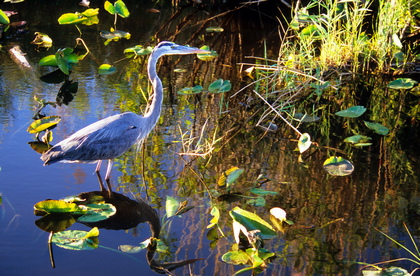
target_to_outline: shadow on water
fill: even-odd
[[[49,115],[61,115],[63,121],[54,131],[54,142],[67,136],[85,125],[116,112],[129,110],[136,112],[145,108],[148,86],[145,69],[146,58],[117,62],[118,73],[105,77],[92,74],[102,59],[111,63],[124,57],[121,50],[137,44],[153,45],[156,40],[170,40],[194,46],[206,44],[218,52],[219,58],[207,63],[170,57],[162,59],[159,72],[166,88],[162,118],[141,151],[134,149],[119,158],[113,185],[118,192],[112,200],[118,211],[117,216],[87,226],[124,230],[137,240],[137,226],[149,221],[153,238],[160,232],[159,214],[164,214],[168,196],[184,199],[193,209],[172,221],[167,255],[155,260],[156,248],[150,247],[146,255],[148,265],[159,273],[190,263],[174,263],[175,259],[199,261],[188,267],[179,268],[179,273],[201,275],[233,275],[239,268],[221,261],[222,256],[232,249],[233,231],[229,211],[238,206],[256,213],[269,222],[271,207],[280,207],[287,211],[287,218],[295,223],[276,238],[265,242],[265,248],[276,253],[276,259],[268,265],[264,275],[360,275],[360,263],[373,263],[410,256],[377,230],[382,230],[398,241],[410,246],[410,240],[401,223],[406,223],[417,241],[419,233],[419,150],[417,144],[419,133],[418,97],[408,92],[392,93],[375,79],[349,85],[340,91],[325,92],[329,101],[316,101],[310,98],[299,112],[308,112],[308,107],[327,111],[320,121],[299,125],[300,130],[311,134],[312,139],[320,145],[302,156],[304,162],[298,162],[295,133],[271,113],[266,121],[274,121],[280,130],[269,133],[257,126],[261,115],[269,109],[257,101],[251,87],[232,98],[226,99],[252,80],[242,75],[238,63],[244,62],[244,56],[263,56],[265,44],[269,58],[277,58],[278,30],[275,18],[264,18],[262,27],[258,17],[247,17],[257,7],[249,6],[218,17],[220,11],[203,6],[188,6],[175,9],[159,6],[160,13],[148,13],[145,9],[156,8],[155,4],[125,1],[135,15],[118,22],[119,28],[132,32],[132,38],[105,47],[97,26],[86,27],[83,37],[94,53],[75,67],[70,77],[79,84],[73,100],[59,107],[48,106],[42,111]],[[0,241],[0,250],[9,254],[0,260],[15,276],[42,267],[48,269],[47,256],[39,256],[45,247],[44,240],[28,249],[25,238],[37,240],[39,229],[33,234],[33,216],[27,216],[36,201],[47,196],[60,198],[65,195],[78,193],[82,183],[89,182],[93,168],[71,165],[43,168],[38,156],[25,145],[29,135],[20,129],[30,121],[37,106],[30,100],[36,95],[54,102],[62,84],[43,84],[38,78],[48,72],[34,65],[44,56],[64,47],[73,47],[77,31],[73,26],[61,26],[45,21],[45,14],[33,10],[48,11],[55,20],[63,13],[78,10],[72,1],[26,1],[15,8],[20,11],[17,20],[28,20],[24,33],[14,32],[2,38],[2,43],[18,43],[34,70],[18,69],[6,53],[0,53],[1,139],[2,155],[0,160],[3,198],[10,201],[22,218],[15,231],[9,230],[11,208],[5,203],[5,238]],[[352,176],[332,177],[323,170],[322,165],[327,156],[338,153],[347,155],[356,167]],[[205,93],[187,96],[176,94],[183,87],[207,84],[219,78],[229,80],[233,83],[232,94],[220,95]],[[79,259],[70,254],[63,257],[82,264],[82,268],[91,269],[91,260],[105,263],[94,272],[107,273],[113,258],[100,251],[94,256],[78,252]],[[365,106],[369,111],[359,120],[338,119],[334,115],[345,103]],[[243,175],[225,192],[217,183],[226,170],[234,166],[244,169]],[[50,50],[36,50],[30,45],[35,31],[48,32],[55,42]],[[358,148],[343,143],[343,138],[360,131],[372,137],[372,147]],[[206,141],[214,135],[220,139],[213,154],[204,157],[190,153],[204,153],[196,146],[202,132]],[[378,121],[392,129],[388,136],[375,135],[364,128],[363,120]],[[257,187],[278,193],[263,196],[265,204],[257,204],[252,189]],[[221,211],[218,228],[207,229],[213,217],[209,211],[215,206]],[[105,231],[101,244],[110,244],[122,231]],[[126,255],[118,261],[124,264],[127,274],[140,271],[138,264],[127,264]],[[113,24],[113,19],[104,13],[99,16],[106,29]],[[205,29],[211,26],[223,27],[223,33],[206,33]],[[124,195],[131,194],[136,198],[146,198],[146,185],[149,204],[130,199]],[[402,262],[397,263],[411,271],[417,266]],[[175,68],[187,68],[187,72],[179,74],[173,72]],[[15,261],[17,257],[28,259]]]

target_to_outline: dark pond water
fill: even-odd
[[[289,130],[267,134],[255,125],[258,120],[255,115],[261,106],[247,108],[237,102],[255,97],[251,90],[241,99],[233,98],[229,106],[223,105],[228,100],[220,95],[179,96],[176,91],[186,86],[205,85],[219,78],[232,80],[234,92],[249,82],[239,79],[237,63],[243,62],[247,55],[261,55],[262,40],[267,38],[269,53],[276,55],[276,32],[271,19],[265,19],[263,26],[246,20],[254,9],[204,21],[216,13],[194,7],[188,7],[179,12],[148,3],[126,2],[132,14],[128,19],[118,18],[118,28],[132,33],[132,38],[104,46],[97,32],[112,26],[114,18],[101,10],[100,26],[84,27],[83,36],[93,54],[74,67],[70,78],[79,83],[78,93],[70,104],[42,109],[44,114],[61,116],[62,120],[54,131],[54,143],[92,122],[118,112],[145,110],[145,101],[141,91],[148,91],[144,62],[125,60],[115,64],[118,70],[114,75],[100,76],[95,73],[99,63],[112,63],[124,57],[122,50],[138,44],[153,44],[152,38],[165,39],[195,46],[209,45],[219,53],[219,59],[205,63],[193,57],[164,58],[159,72],[166,88],[163,114],[141,152],[134,148],[116,160],[112,176],[114,191],[133,199],[142,199],[155,210],[160,219],[165,215],[165,203],[168,195],[177,198],[195,208],[164,225],[160,238],[167,244],[167,252],[159,252],[154,259],[162,263],[196,259],[200,260],[172,271],[176,275],[232,275],[242,267],[227,264],[220,259],[234,244],[229,211],[236,206],[252,211],[269,221],[269,208],[283,207],[294,225],[274,239],[265,242],[265,247],[278,256],[266,270],[264,275],[360,275],[361,263],[373,263],[411,256],[380,233],[379,228],[414,251],[410,240],[402,225],[406,223],[417,241],[419,197],[419,152],[414,145],[418,140],[418,125],[414,121],[406,127],[400,127],[387,138],[374,135],[374,144],[369,148],[357,150],[342,147],[355,165],[355,172],[349,177],[331,177],[321,167],[330,152],[319,150],[306,158],[306,167],[297,162],[296,143],[284,138],[295,138]],[[4,3],[0,8],[20,12],[12,20],[27,20],[26,33],[12,29],[0,40],[5,50],[0,55],[0,190],[2,196],[0,224],[0,275],[129,275],[134,274],[153,275],[144,250],[134,254],[125,254],[118,250],[120,245],[138,245],[153,234],[148,223],[125,230],[100,229],[99,248],[94,250],[76,251],[53,247],[56,268],[51,267],[48,240],[49,233],[37,228],[33,207],[36,202],[99,190],[93,164],[59,164],[43,167],[39,155],[27,145],[35,137],[26,131],[37,109],[33,96],[54,102],[61,84],[45,84],[38,79],[49,70],[36,65],[41,58],[63,47],[74,47],[77,30],[72,26],[59,26],[55,20],[63,13],[84,10],[71,1],[29,1],[13,5]],[[244,191],[253,186],[260,174],[269,180],[261,187],[280,194],[266,196],[265,206],[253,207],[246,198],[232,203],[212,201],[203,183],[214,190],[219,177],[233,165],[245,170],[233,192]],[[191,150],[184,141],[191,131],[198,138],[204,125],[205,137],[223,137],[221,149],[204,158],[180,154]],[[227,237],[211,243],[206,228],[212,218],[209,211],[214,204],[223,210],[220,223]],[[330,118],[326,118],[329,131],[317,125],[302,126],[301,131],[310,131],[314,139],[323,139],[328,131],[336,135],[345,135],[345,131]],[[364,104],[373,111],[386,110],[388,122],[394,122],[390,107],[385,104],[386,96],[381,89]],[[24,68],[13,61],[5,49],[17,43],[33,68]],[[48,33],[55,42],[49,51],[30,45],[36,31]],[[219,34],[206,34],[203,28],[213,25],[224,26],[226,32]],[[76,222],[70,229],[89,231],[90,227]],[[394,263],[410,271],[417,267],[408,262]],[[187,69],[187,73],[173,74],[175,68]],[[145,12],[150,8],[159,8],[161,13]],[[329,145],[338,148],[332,138]]]

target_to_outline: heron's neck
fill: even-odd
[[[151,130],[155,125],[159,118],[161,111],[163,99],[163,88],[162,83],[158,76],[156,71],[156,67],[157,61],[160,56],[154,58],[150,58],[148,62],[148,77],[152,84],[153,94],[153,98],[148,111],[144,116],[150,118],[150,123]]]

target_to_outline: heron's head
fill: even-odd
[[[155,47],[153,52],[157,54],[159,54],[159,56],[164,55],[178,55],[197,54],[208,54],[212,52],[205,50],[203,50],[198,48],[186,46],[179,45],[172,42],[164,41],[162,42],[161,42]]]

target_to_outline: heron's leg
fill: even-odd
[[[107,172],[106,170],[105,180],[107,184],[109,196],[111,199],[112,195],[112,187],[110,181],[110,176],[112,169],[113,161],[112,159],[108,159]]]
[[[99,160],[97,163],[97,165],[95,171],[96,175],[97,175],[100,187],[101,192],[106,190],[103,184],[103,183],[100,173],[100,169],[102,161],[103,160]]]

